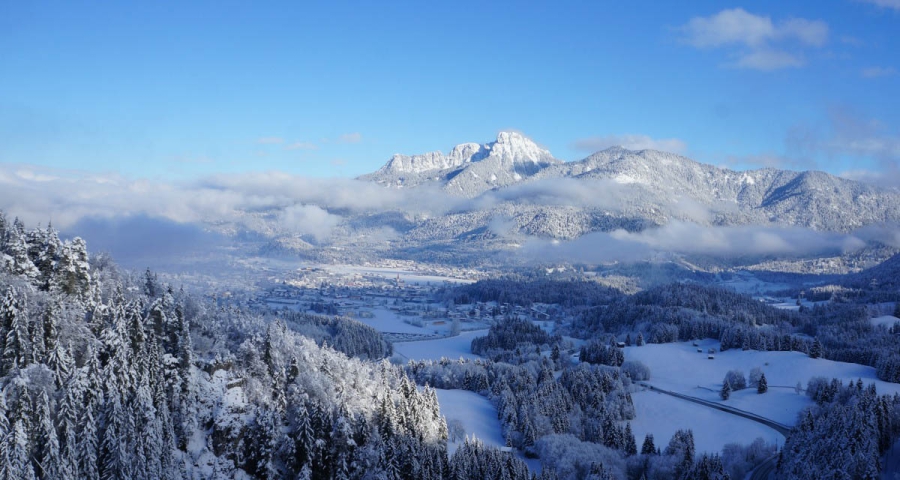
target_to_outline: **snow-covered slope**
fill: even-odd
[[[847,232],[868,224],[900,221],[900,193],[817,171],[799,172],[769,168],[745,171],[736,171],[700,163],[680,155],[652,150],[631,151],[620,147],[612,147],[575,162],[562,162],[521,134],[502,131],[495,142],[482,145],[471,143],[457,145],[448,156],[438,152],[412,156],[396,155],[377,172],[361,177],[387,186],[411,188],[426,184],[437,185],[450,194],[466,197],[489,195],[491,201],[477,203],[463,213],[482,212],[476,216],[493,218],[497,203],[506,203],[504,215],[508,218],[519,218],[523,212],[530,218],[515,221],[522,226],[539,215],[546,218],[563,217],[561,223],[582,225],[573,231],[539,231],[541,235],[559,238],[571,238],[592,230],[595,223],[607,223],[610,214],[620,218],[639,219],[650,225],[664,224],[674,219],[714,225],[761,225],[798,226],[816,230]],[[577,198],[559,193],[567,189],[580,192]]]

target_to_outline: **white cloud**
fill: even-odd
[[[860,1],[878,6],[879,7],[891,9],[895,10],[900,11],[900,0],[858,0]]]
[[[737,59],[725,64],[726,66],[766,71],[802,66],[804,62],[799,54],[787,50],[792,45],[819,48],[827,43],[830,28],[824,21],[793,18],[774,23],[770,17],[753,14],[739,8],[718,12],[708,17],[694,17],[678,29],[682,34],[682,42],[701,49],[724,48],[732,49],[731,55]]]
[[[897,68],[889,67],[877,67],[873,67],[865,68],[861,71],[861,75],[865,78],[871,78],[888,77],[893,76],[898,74]]]
[[[672,221],[666,225],[637,232],[628,232],[624,230],[591,233],[570,241],[561,242],[530,238],[518,253],[527,258],[539,258],[543,261],[561,261],[599,263],[615,261],[626,262],[650,259],[662,253],[701,255],[729,259],[767,255],[801,255],[848,252],[857,250],[865,245],[864,238],[875,237],[886,238],[889,234],[878,232],[861,235],[829,233],[799,228],[765,227],[761,226],[703,226],[690,222]],[[899,238],[895,232],[893,238]]]
[[[677,138],[661,139],[654,139],[647,135],[637,134],[625,134],[618,135],[594,136],[577,140],[573,144],[574,148],[586,151],[594,152],[614,146],[619,146],[631,150],[642,150],[647,149],[658,150],[676,153],[682,153],[686,150],[687,146],[685,142]]]
[[[874,168],[864,167],[843,173],[844,177],[892,186],[900,186],[900,130],[890,128],[878,120],[866,118],[851,110],[839,108],[830,109],[827,121],[820,125],[798,125],[791,129],[786,140],[788,148],[803,156],[821,156],[827,161],[841,162],[849,157],[857,161],[857,165],[864,165],[874,161]]]
[[[285,150],[314,150],[319,149],[317,145],[311,142],[298,141],[285,146]]]
[[[278,227],[290,232],[308,235],[312,235],[319,243],[328,240],[331,236],[333,229],[343,221],[342,217],[332,214],[320,207],[313,205],[307,205],[299,204],[286,207],[279,214],[277,218]]]
[[[790,157],[769,153],[741,156],[730,156],[726,158],[724,167],[741,169],[752,168],[764,168],[768,167],[782,169],[803,170],[817,167],[811,159]]]
[[[865,42],[859,38],[847,35],[840,36],[841,43],[855,47],[860,47],[865,45]]]
[[[358,143],[362,141],[362,135],[358,132],[351,133],[347,133],[342,135],[338,138],[338,143],[353,144]]]
[[[185,164],[212,164],[216,162],[213,159],[206,156],[184,156],[176,157],[172,160],[176,163]]]
[[[688,23],[681,27],[685,42],[699,48],[719,47],[725,45],[738,43],[750,46],[757,46],[762,44],[776,36],[776,30],[770,18],[751,14],[740,8],[725,10],[709,17],[694,17]]]
[[[795,68],[803,66],[805,63],[802,59],[786,52],[775,50],[757,50],[742,55],[735,61],[726,65],[737,68],[753,69],[764,71],[769,71],[787,68]]]
[[[284,139],[280,137],[261,137],[256,140],[256,143],[261,144],[280,144],[284,143]]]

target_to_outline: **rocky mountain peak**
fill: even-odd
[[[491,152],[491,156],[500,156],[505,157],[516,162],[525,162],[538,163],[542,162],[557,163],[549,151],[540,147],[532,140],[518,132],[510,131],[501,131],[498,135],[496,141],[489,145]]]

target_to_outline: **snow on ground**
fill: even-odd
[[[900,318],[898,318],[892,315],[886,315],[870,319],[870,323],[875,326],[882,325],[888,328],[892,327],[895,323],[900,322]]]
[[[804,389],[811,377],[839,378],[845,383],[861,378],[866,384],[875,383],[879,393],[900,393],[900,385],[877,380],[874,368],[855,364],[810,358],[805,354],[797,352],[770,352],[731,350],[717,353],[714,360],[707,359],[707,348],[719,348],[719,342],[712,340],[698,341],[702,354],[691,343],[649,344],[642,347],[625,347],[626,360],[638,360],[650,367],[651,377],[650,383],[657,387],[717,402],[754,413],[787,425],[795,425],[797,412],[813,402],[804,394],[797,394],[793,388],[799,381]],[[742,370],[747,377],[753,367],[760,367],[766,376],[770,391],[760,396],[754,389],[734,392],[729,400],[722,402],[718,395],[726,372],[735,369]]]
[[[784,290],[790,287],[788,284],[767,282],[756,277],[752,272],[744,271],[739,271],[731,275],[727,280],[720,278],[715,282],[726,288],[730,288],[739,293],[751,294],[757,294],[760,292]]]
[[[434,330],[415,326],[404,322],[404,317],[397,314],[389,309],[381,308],[363,309],[360,311],[368,311],[372,313],[374,317],[368,318],[360,316],[353,318],[362,323],[370,326],[381,332],[404,333],[409,333],[426,335],[434,333]],[[415,318],[421,320],[419,317],[405,317],[410,319]]]
[[[474,338],[486,335],[488,330],[466,331],[457,336],[429,340],[406,342],[395,342],[393,346],[395,353],[412,360],[439,360],[443,357],[450,359],[457,359],[461,357],[469,359],[476,359],[482,357],[471,353],[471,343]]]
[[[322,268],[326,270],[344,274],[378,275],[393,279],[399,277],[404,283],[433,284],[443,284],[444,282],[459,283],[473,283],[475,280],[464,279],[446,276],[431,275],[418,273],[401,268],[379,267],[370,267],[350,265],[318,265],[317,267]]]
[[[777,431],[753,421],[657,392],[647,390],[631,394],[636,410],[636,417],[631,424],[639,450],[647,433],[653,434],[655,445],[664,450],[676,430],[690,428],[693,432],[697,452],[721,453],[722,447],[728,443],[748,444],[760,436],[768,443],[783,445],[785,439]]]
[[[473,392],[462,390],[452,390],[436,389],[442,415],[446,417],[448,425],[456,421],[460,422],[467,436],[477,438],[486,444],[493,445],[499,447],[505,446],[505,442],[497,416],[497,411],[495,407],[488,399]],[[448,442],[449,452],[452,456],[461,442]]]

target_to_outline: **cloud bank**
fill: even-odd
[[[638,232],[629,232],[622,230],[592,233],[571,241],[562,242],[531,238],[523,245],[518,254],[537,263],[562,261],[580,263],[630,262],[649,259],[661,253],[700,255],[723,259],[768,256],[798,256],[847,253],[855,251],[865,246],[865,240],[877,240],[891,239],[900,243],[900,233],[895,229],[885,227],[879,231],[873,229],[860,236],[815,231],[806,229],[757,226],[702,226],[691,222],[673,221],[666,225]]]
[[[769,17],[750,13],[740,8],[735,8],[721,11],[707,17],[694,17],[677,29],[681,35],[681,41],[698,49],[726,49],[731,59],[723,65],[728,67],[766,71],[800,67],[806,63],[802,55],[802,49],[823,47],[827,42],[829,34],[829,27],[824,21],[799,18],[792,18],[775,22]]]

